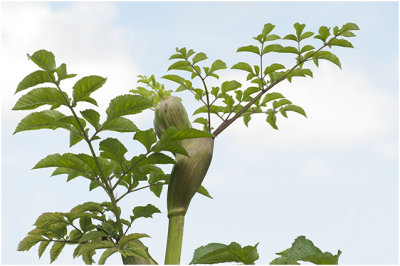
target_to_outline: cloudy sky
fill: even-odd
[[[321,26],[340,26],[347,22],[356,22],[361,29],[352,41],[356,49],[338,48],[333,51],[341,60],[342,70],[330,63],[321,63],[319,68],[311,67],[315,77],[280,84],[275,89],[306,110],[308,119],[292,113],[288,119],[278,118],[279,131],[273,130],[262,117],[252,120],[248,129],[239,120],[216,139],[214,158],[204,184],[214,199],[196,196],[186,217],[182,263],[189,263],[195,248],[211,242],[229,243],[235,241],[243,245],[259,243],[260,263],[268,263],[275,257],[275,253],[287,248],[298,235],[305,235],[324,251],[342,250],[340,264],[398,264],[398,3],[393,2],[111,2],[11,2],[1,1],[1,45],[2,179],[2,264],[46,264],[50,262],[48,250],[39,261],[36,246],[30,252],[16,252],[18,243],[32,227],[37,216],[46,211],[67,211],[81,202],[107,200],[102,190],[88,192],[88,182],[79,179],[66,183],[63,176],[50,177],[51,170],[29,170],[47,154],[88,151],[82,143],[68,149],[68,135],[63,131],[43,130],[12,135],[17,124],[28,112],[9,111],[22,94],[14,95],[17,84],[25,76],[36,69],[33,63],[27,60],[26,54],[43,48],[54,52],[58,64],[66,62],[70,72],[82,76],[94,74],[109,78],[105,86],[94,94],[103,113],[109,100],[134,88],[139,74],[161,76],[167,74],[168,59],[176,47],[186,47],[205,52],[211,59],[222,59],[230,66],[240,61],[252,60],[251,56],[236,53],[237,47],[250,44],[266,22],[276,24],[275,33],[282,36],[292,32],[294,22],[306,23],[308,29],[315,31]],[[162,263],[167,233],[166,192],[158,199],[148,191],[140,191],[121,202],[126,216],[134,206],[152,203],[161,209],[162,214],[156,214],[153,220],[141,219],[134,228],[134,232],[147,233],[153,238],[144,240],[154,258]],[[152,127],[152,113],[131,117],[141,129]],[[83,263],[72,258],[72,249],[66,249],[55,263],[62,264]],[[187,94],[181,92],[176,95],[181,97],[190,113],[200,105]],[[227,70],[221,74],[221,80],[244,79],[240,72]],[[115,134],[129,147],[135,148],[131,134]],[[108,262],[116,264],[121,263],[119,255],[113,255]],[[289,59],[277,56],[269,59],[287,63]],[[64,88],[70,88],[76,80],[64,82]],[[177,87],[168,81],[163,81],[169,89]]]

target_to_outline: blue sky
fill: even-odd
[[[94,95],[99,99],[99,110],[104,112],[109,100],[135,87],[137,74],[154,75],[159,78],[167,73],[168,59],[176,47],[186,47],[205,52],[211,59],[222,59],[230,66],[239,61],[252,61],[251,56],[235,53],[238,47],[252,43],[252,37],[257,35],[266,22],[276,24],[275,33],[282,36],[292,32],[294,22],[305,23],[310,30],[317,31],[319,26],[340,26],[347,22],[356,22],[361,29],[352,41],[356,49],[334,49],[342,64],[342,70],[331,64],[322,63],[318,69],[310,65],[315,78],[296,79],[291,83],[282,83],[275,89],[306,110],[308,119],[292,114],[288,119],[278,118],[279,131],[272,130],[263,117],[253,119],[247,129],[240,120],[217,137],[213,161],[204,183],[214,199],[197,196],[193,199],[186,220],[182,263],[190,262],[194,249],[210,242],[228,243],[235,241],[243,245],[259,243],[260,264],[268,263],[275,257],[274,253],[287,248],[298,235],[305,235],[324,251],[342,250],[340,264],[398,264],[398,3],[394,2],[67,2],[2,2],[2,79],[2,264],[49,264],[48,250],[39,261],[36,246],[29,252],[15,252],[18,243],[32,227],[38,215],[46,211],[67,211],[80,202],[107,200],[101,190],[88,192],[88,182],[76,180],[66,183],[64,176],[50,177],[52,170],[30,170],[37,161],[51,153],[86,152],[87,148],[82,143],[69,150],[67,134],[61,131],[43,131],[12,134],[17,124],[28,112],[9,111],[19,96],[13,95],[18,82],[35,68],[25,55],[44,48],[53,51],[58,63],[67,62],[68,70],[81,76],[95,74],[108,77],[106,85]],[[163,211],[151,220],[142,219],[134,228],[134,232],[148,233],[153,238],[144,240],[153,257],[159,262],[163,261],[167,225],[165,191],[159,200],[145,190],[124,199],[121,205],[126,215],[136,206],[152,203]],[[152,127],[152,113],[143,113],[132,118],[141,129]],[[190,114],[200,105],[188,94],[178,93]],[[66,249],[55,263],[62,264],[83,263],[72,258],[72,249]],[[129,134],[109,135],[118,138],[132,148],[131,156],[138,148]],[[221,76],[221,80],[244,79],[240,72],[227,70]],[[279,55],[268,59],[290,64],[292,58]],[[115,254],[109,262],[115,264],[122,263]],[[161,80],[169,89],[175,89],[175,84]],[[63,86],[72,87],[73,80]]]

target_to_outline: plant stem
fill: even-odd
[[[180,264],[181,251],[182,245],[183,234],[184,224],[184,219],[185,215],[181,213],[173,215],[169,215],[169,225],[168,232],[167,245],[165,259],[165,264],[172,264],[176,265]]]

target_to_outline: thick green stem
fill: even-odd
[[[184,226],[184,220],[185,214],[177,214],[169,216],[169,225],[167,243],[165,259],[165,264],[172,264],[176,265],[180,264],[181,251],[182,247],[183,232]]]

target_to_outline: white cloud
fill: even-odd
[[[40,2],[30,3],[9,2],[3,4],[2,18],[2,65],[3,71],[2,86],[3,112],[7,118],[20,117],[24,115],[10,110],[15,102],[24,92],[13,95],[16,87],[22,78],[37,68],[32,62],[27,60],[26,54],[41,49],[46,49],[52,51],[56,57],[57,64],[66,63],[68,72],[78,74],[76,79],[63,81],[60,86],[66,91],[71,93],[71,88],[78,78],[88,75],[99,75],[108,78],[106,84],[92,95],[98,102],[100,110],[105,110],[110,100],[116,96],[125,93],[136,86],[136,78],[139,73],[138,68],[129,58],[130,50],[122,28],[116,24],[117,11],[114,3],[74,3],[65,8],[55,11],[50,8],[49,4]]]
[[[383,136],[395,126],[396,99],[386,89],[373,87],[365,74],[356,70],[346,69],[341,71],[331,64],[322,63],[319,68],[314,71],[314,79],[295,78],[290,85],[288,82],[278,85],[275,91],[279,91],[295,104],[303,107],[307,113],[308,119],[294,113],[288,114],[289,120],[279,115],[277,124],[280,130],[274,130],[265,122],[266,116],[262,115],[256,116],[250,121],[250,129],[246,128],[241,121],[237,121],[228,130],[234,142],[240,141],[245,138],[247,147],[252,150],[256,149],[288,149],[318,147],[322,145],[332,148],[341,148],[366,143]],[[225,137],[224,131],[220,137]]]

